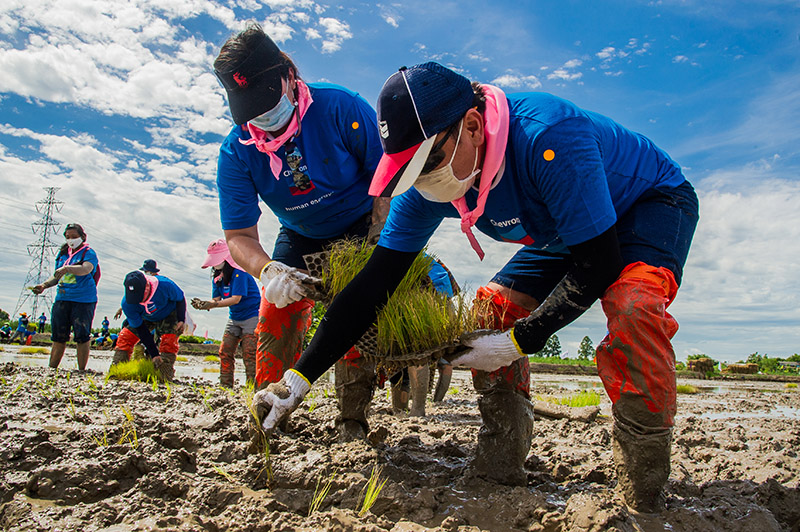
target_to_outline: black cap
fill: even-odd
[[[144,274],[140,271],[132,271],[126,275],[124,282],[125,292],[125,301],[130,304],[139,304],[144,298],[144,294],[147,283]]]
[[[240,125],[268,111],[277,105],[283,93],[282,80],[279,67],[283,64],[283,57],[278,47],[266,34],[263,40],[244,61],[227,71],[220,71],[215,69],[215,73],[227,92],[229,106],[234,122]]]
[[[157,262],[153,259],[148,259],[143,262],[142,266],[139,270],[147,272],[156,273],[160,271],[157,267]]]

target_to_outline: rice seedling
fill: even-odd
[[[74,408],[73,400],[72,396],[70,396],[69,401],[69,412],[73,420],[75,420],[77,416],[76,413],[75,406]]]
[[[102,439],[98,438],[99,437],[92,436],[93,441],[97,444],[98,447],[106,447],[110,444],[108,444],[107,431],[105,427],[103,429],[103,434]]]
[[[204,368],[203,367],[202,372],[209,373],[220,373],[220,368],[216,367],[212,367],[214,368]]]
[[[462,333],[475,328],[475,317],[464,298],[451,298],[435,290],[427,280],[433,257],[420,253],[394,293],[377,316],[377,349],[389,359],[402,355],[421,352],[454,343]],[[329,257],[329,266],[322,276],[331,297],[339,293],[365,265],[373,250],[371,246],[350,241],[343,241],[334,246]]]
[[[138,448],[138,438],[133,416],[131,412],[123,406],[120,407],[125,417],[125,421],[123,423],[123,427],[124,433],[117,443],[120,444],[127,440],[129,441],[133,449]],[[126,426],[128,430],[124,430]]]
[[[786,389],[794,389],[798,388],[798,384],[796,383],[786,383],[785,386]]]
[[[171,395],[171,385],[169,381],[165,380],[164,382],[167,393],[166,394],[164,403],[166,404],[169,402]]]
[[[253,403],[253,399],[255,392],[255,385],[252,381],[248,381],[242,390],[242,396],[246,407],[250,413],[253,426],[252,430],[254,430],[258,439],[259,447],[262,451],[265,464],[257,476],[256,481],[260,478],[262,474],[266,473],[267,485],[271,484],[274,478],[271,462],[271,457],[269,439],[258,424],[259,421],[256,409]]]
[[[388,478],[381,480],[381,475],[384,467],[375,465],[372,470],[371,475],[364,490],[364,496],[358,516],[362,517],[367,514],[376,501]]]
[[[0,383],[4,386],[8,385],[7,384],[7,382],[4,376],[0,376]]]
[[[578,393],[561,399],[560,404],[572,407],[596,406],[600,404],[601,398],[600,394],[594,391],[582,391]]]
[[[29,380],[27,378],[22,381],[12,390],[6,393],[5,398],[6,399],[7,399],[13,395],[21,389],[24,384]]]
[[[220,360],[218,356],[214,355],[208,355],[204,357],[204,361],[209,362],[219,362]]]
[[[459,393],[460,391],[458,387],[452,386],[448,389],[448,391],[447,393],[451,395],[455,395]]]
[[[150,377],[154,377],[158,379],[162,377],[153,364],[152,360],[148,359],[141,359],[139,360],[132,360],[112,365],[109,369],[108,377],[119,380],[134,380],[144,382],[148,382]]]
[[[338,469],[335,468],[323,485],[322,483],[323,479],[322,475],[318,478],[314,494],[311,503],[309,507],[308,516],[311,516],[314,512],[318,511],[328,494]]]
[[[99,393],[99,389],[91,375],[87,375],[87,382],[88,382],[91,389],[92,390]]]
[[[4,352],[4,347],[0,346],[0,352]]]
[[[224,471],[221,467],[214,465],[212,467],[219,475],[223,477],[227,480],[232,483],[236,483],[235,482],[233,478],[228,472]]]
[[[308,413],[312,413],[316,408],[317,407],[317,403],[316,398],[312,398],[308,407]]]
[[[176,356],[176,362],[187,362],[188,360],[188,358],[184,356]]]
[[[677,393],[682,394],[696,394],[700,391],[698,388],[692,385],[686,384],[681,385],[677,385]]]
[[[157,392],[158,388],[158,379],[152,375],[148,375],[147,378],[147,383],[151,383],[151,387],[153,392]]]
[[[21,347],[18,351],[18,353],[23,354],[42,354],[49,353],[49,349],[44,347],[34,347],[27,346]]]
[[[210,412],[214,409],[209,405],[208,400],[208,392],[205,387],[198,386],[194,383],[192,383],[193,390],[201,397],[205,406]]]

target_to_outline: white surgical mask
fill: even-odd
[[[78,248],[83,242],[84,241],[80,238],[75,238],[71,239],[67,238],[66,241],[67,245],[73,250]]]
[[[293,114],[296,106],[289,100],[288,96],[284,93],[276,106],[265,113],[250,120],[249,123],[264,131],[271,132],[278,131],[289,123]]]
[[[460,180],[455,176],[452,165],[460,140],[463,124],[460,124],[455,148],[448,164],[441,168],[419,176],[414,186],[425,199],[435,202],[447,203],[455,200],[465,195],[474,182],[474,178],[481,170],[477,168],[478,158],[478,150],[476,146],[475,158],[472,171],[466,178]]]

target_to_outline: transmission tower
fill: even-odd
[[[34,235],[38,235],[38,239],[27,246],[28,254],[33,258],[14,311],[14,317],[26,304],[31,303],[31,323],[37,318],[41,309],[49,309],[52,305],[52,292],[46,289],[41,295],[36,295],[27,288],[41,283],[50,277],[51,261],[54,255],[53,250],[60,246],[50,240],[51,235],[57,235],[58,228],[61,224],[53,219],[53,214],[61,211],[64,202],[55,200],[55,194],[61,187],[43,187],[47,194],[46,198],[35,203],[36,210],[43,216],[31,225]]]

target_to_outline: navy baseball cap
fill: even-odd
[[[235,123],[240,125],[268,111],[277,105],[283,93],[282,80],[279,68],[283,62],[283,57],[278,47],[268,36],[264,35],[264,39],[259,44],[243,61],[233,68],[225,71],[214,70],[217,76],[227,93],[230,111]]]
[[[437,135],[456,122],[473,106],[474,95],[471,83],[467,78],[435,62],[429,62],[409,67],[402,67],[386,81],[378,97],[377,106],[377,119],[384,153],[377,167],[368,194],[375,196],[390,197],[398,195],[409,189],[417,179],[427,159]]]
[[[154,273],[158,273],[160,271],[157,267],[157,262],[152,259],[148,259],[143,262],[142,267],[138,270],[142,271]]]
[[[137,270],[127,274],[124,281],[125,293],[125,301],[130,304],[139,304],[144,298],[145,287],[147,282],[143,273]]]

